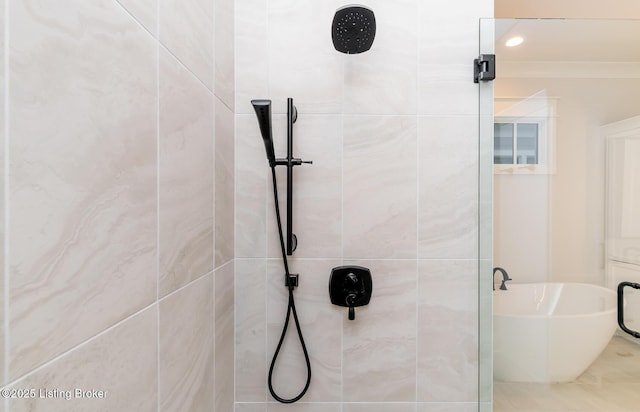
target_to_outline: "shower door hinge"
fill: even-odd
[[[480,80],[485,81],[490,81],[495,79],[495,54],[482,54],[476,59],[474,59],[474,83],[479,83]]]

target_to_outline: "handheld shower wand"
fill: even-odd
[[[257,116],[261,133],[270,167],[274,167],[276,164],[273,141],[271,123],[271,100],[258,99],[251,101]]]
[[[293,157],[293,125],[297,117],[297,112],[293,104],[293,100],[288,98],[288,143],[287,158],[281,159],[275,159],[271,123],[271,100],[251,100],[257,116],[272,176],[276,217],[285,275],[285,285],[288,289],[289,296],[286,316],[282,332],[271,362],[268,374],[268,387],[273,398],[282,403],[294,403],[301,399],[308,390],[311,379],[311,371],[310,358],[303,337],[295,305],[293,292],[298,283],[298,275],[290,273],[286,254],[292,254],[298,241],[291,231],[292,211],[292,205],[293,167],[305,163],[309,163]],[[304,387],[299,394],[290,399],[282,398],[275,393],[272,382],[273,373],[277,358],[285,338],[291,315],[293,315],[295,325],[306,363],[307,371],[307,379]],[[275,167],[279,165],[287,165],[287,248],[285,243],[280,215]]]

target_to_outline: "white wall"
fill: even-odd
[[[515,282],[525,283],[545,280],[550,270],[549,243],[551,232],[550,228],[551,216],[549,201],[551,197],[549,182],[547,176],[531,175],[494,175],[494,265],[505,268]]]

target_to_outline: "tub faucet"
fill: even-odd
[[[507,288],[505,284],[506,281],[512,280],[509,276],[505,269],[504,269],[500,267],[495,267],[493,270],[493,276],[495,280],[495,275],[498,271],[502,273],[503,279],[500,286],[500,290],[507,290]],[[495,290],[495,282],[494,280],[493,286],[493,290]]]

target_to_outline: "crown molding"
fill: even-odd
[[[496,76],[504,78],[600,78],[623,79],[631,79],[640,78],[640,62],[606,62],[584,61],[497,61],[496,66]]]

